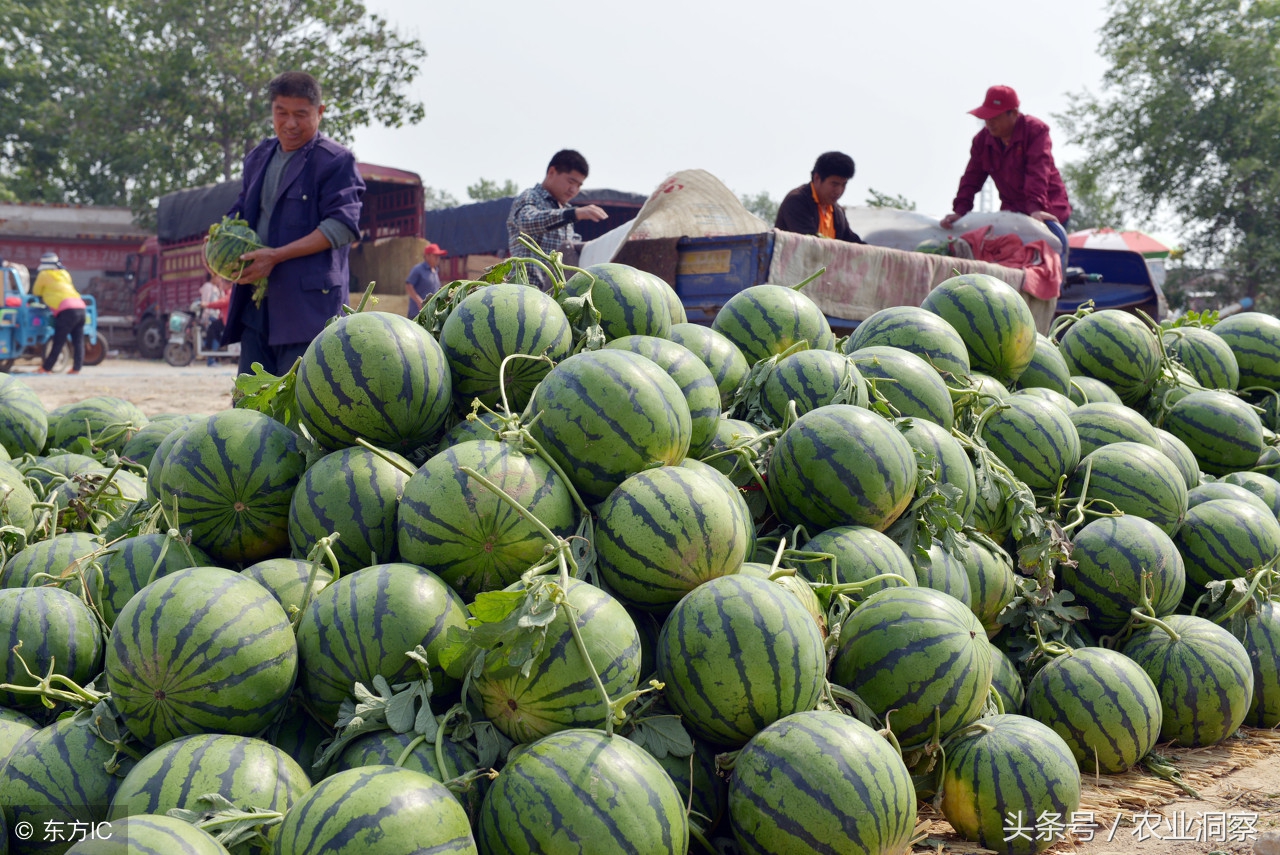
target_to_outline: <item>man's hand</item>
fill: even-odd
[[[943,218],[940,222],[941,227],[945,229],[950,229],[957,221],[963,217],[963,214],[952,213]]]
[[[1045,211],[1036,211],[1029,216],[1043,223],[1051,221],[1056,223],[1059,222],[1058,218],[1050,213]]]
[[[597,222],[602,221],[608,218],[607,213],[600,207],[596,205],[586,205],[575,208],[575,216],[576,220],[581,220],[585,219]]]
[[[264,248],[246,253],[240,256],[240,260],[251,262],[238,279],[234,280],[239,284],[252,283],[269,276],[272,270],[279,260],[279,250],[275,248]]]

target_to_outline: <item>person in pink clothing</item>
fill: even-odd
[[[1000,197],[1002,210],[1021,212],[1045,223],[1057,222],[1064,231],[1072,210],[1062,178],[1054,162],[1048,126],[1043,121],[1021,113],[1017,93],[1009,86],[991,86],[987,92],[983,104],[968,112],[984,121],[985,126],[973,139],[969,160],[953,203],[953,212],[941,220],[942,228],[949,228],[973,208],[974,198],[989,176],[993,179]]]

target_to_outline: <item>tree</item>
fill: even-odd
[[[775,222],[780,202],[772,198],[767,191],[761,191],[753,196],[748,194],[741,194],[740,199],[746,209],[754,214],[771,226]]]
[[[235,177],[246,150],[271,132],[265,86],[279,71],[306,70],[320,80],[325,96],[324,133],[347,141],[354,129],[376,122],[393,127],[422,120],[423,106],[405,94],[426,54],[418,41],[400,36],[383,18],[368,13],[360,0],[211,0],[196,5],[178,0],[117,0],[107,5],[86,0],[0,0],[0,40],[8,48],[0,69],[0,178],[24,199],[126,205],[145,215],[155,197],[172,190]]]
[[[452,194],[447,191],[428,186],[424,188],[424,206],[426,210],[437,210],[459,206],[458,200]]]
[[[916,204],[901,195],[887,195],[869,187],[866,203],[869,207],[890,208],[908,211],[916,211]]]
[[[1118,192],[1105,186],[1097,165],[1087,162],[1066,164],[1061,172],[1071,206],[1070,227],[1072,231],[1101,228],[1121,229],[1124,216]]]
[[[481,177],[476,184],[467,186],[468,197],[473,201],[488,201],[517,195],[520,191],[514,180],[508,179],[501,185],[494,181]]]
[[[1184,222],[1184,241],[1203,264],[1224,267],[1236,293],[1275,298],[1275,282],[1280,279],[1280,0],[1112,0],[1098,52],[1111,63],[1101,95],[1080,94],[1065,118],[1074,140],[1089,151],[1087,167],[1118,190],[1126,209],[1153,217],[1157,211],[1169,211]]]

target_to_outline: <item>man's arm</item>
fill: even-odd
[[[792,192],[786,196],[780,205],[775,220],[775,229],[804,234],[816,235],[818,231],[817,212],[816,203],[811,207],[805,203],[812,200],[806,200],[802,193]]]
[[[981,132],[972,141],[970,158],[959,184],[958,190],[952,206],[953,213],[942,220],[943,228],[949,228],[958,220],[973,209],[973,201],[987,179],[988,174],[981,164],[981,153],[984,141]]]
[[[239,258],[252,262],[238,280],[234,280],[239,284],[250,283],[268,277],[275,266],[290,259],[313,254],[330,249],[331,245],[329,239],[318,227],[307,235],[279,248],[264,248],[246,253]]]
[[[575,222],[578,218],[574,207],[545,209],[537,207],[531,200],[525,200],[517,209],[512,212],[511,217],[518,231],[534,237],[546,234],[565,225]]]
[[[1056,217],[1047,214],[1049,180],[1054,167],[1050,138],[1046,124],[1029,125],[1025,151],[1026,155],[1024,183],[1023,189],[1026,207],[1025,213],[1038,219],[1052,219],[1056,221]]]

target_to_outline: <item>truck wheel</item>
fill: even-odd
[[[73,359],[72,349],[69,343],[64,341],[63,347],[56,361],[51,369],[51,373],[65,373],[72,367]],[[41,357],[42,362],[47,359],[48,355],[52,348],[53,344],[53,338],[46,340],[42,348]]]
[[[194,355],[194,350],[190,344],[186,342],[174,342],[166,345],[163,352],[163,358],[169,364],[176,367],[183,367],[188,365],[193,361]]]
[[[14,361],[13,359],[0,360],[0,373],[9,373],[13,365]]]
[[[162,320],[151,315],[142,321],[136,331],[136,345],[140,355],[144,358],[151,359],[160,359],[164,353],[168,336],[168,332]]]
[[[105,359],[107,355],[109,345],[106,337],[102,332],[98,332],[96,344],[90,343],[87,338],[84,343],[84,364],[90,366],[95,366],[101,364]]]

